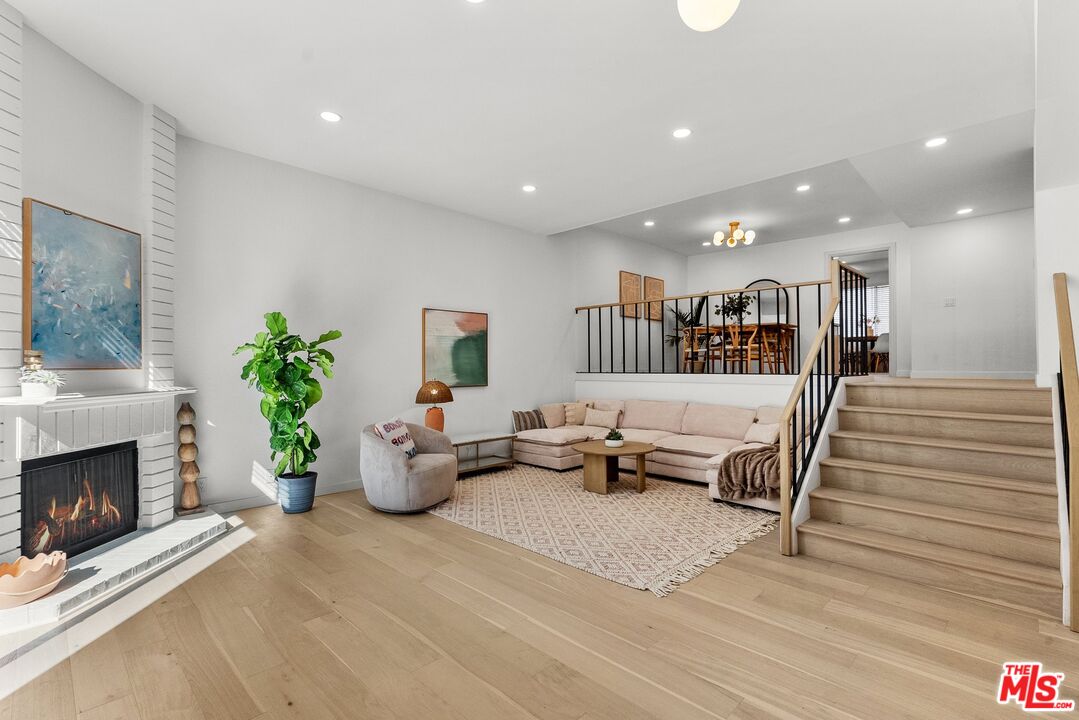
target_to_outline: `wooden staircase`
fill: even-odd
[[[1030,384],[983,381],[893,381],[853,381],[847,384],[847,405],[839,409],[839,430],[830,434],[831,457],[821,461],[821,486],[810,493],[811,519],[798,527],[800,553],[866,569],[995,603],[1060,618],[1062,594],[1051,393]]]

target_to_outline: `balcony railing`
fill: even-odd
[[[585,340],[578,371],[586,373],[746,374],[797,375],[804,361],[803,346],[807,348],[829,314],[831,297],[838,296],[841,301],[831,323],[838,374],[864,374],[868,366],[868,339],[866,329],[866,277],[843,266],[845,271],[827,279],[787,284],[764,279],[741,288],[628,302],[583,306],[575,308]]]

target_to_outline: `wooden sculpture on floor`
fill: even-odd
[[[183,402],[177,413],[179,446],[178,453],[181,463],[179,475],[183,483],[180,499],[180,508],[177,512],[178,516],[200,512],[204,509],[202,505],[197,481],[200,471],[196,461],[198,449],[195,443],[196,431],[194,424],[195,412],[188,402]]]

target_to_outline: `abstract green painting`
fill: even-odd
[[[452,387],[488,386],[488,317],[487,313],[443,310],[423,308],[423,381],[439,380]]]

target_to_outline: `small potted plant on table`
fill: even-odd
[[[22,397],[33,398],[51,398],[56,396],[59,388],[63,387],[66,382],[64,378],[56,372],[42,369],[36,369],[24,368],[19,379]]]
[[[624,446],[624,439],[622,434],[616,429],[611,429],[605,439],[605,446],[613,448],[618,448]]]
[[[324,343],[340,338],[342,334],[338,329],[325,332],[316,340],[308,342],[288,332],[286,318],[279,311],[265,314],[267,332],[257,332],[253,342],[240,345],[233,354],[249,351],[254,355],[243,367],[241,377],[263,394],[259,409],[270,426],[271,462],[276,462],[274,473],[277,479],[278,499],[284,513],[302,513],[312,508],[317,473],[309,470],[309,465],[316,460],[316,451],[320,446],[319,438],[304,418],[309,409],[322,399],[323,391],[319,381],[311,375],[317,366],[326,378],[332,378],[333,354],[321,347]]]

